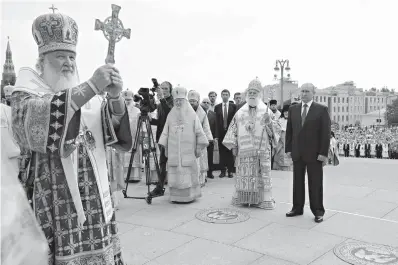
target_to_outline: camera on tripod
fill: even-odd
[[[159,163],[157,158],[155,138],[154,139],[150,122],[150,116],[147,114],[156,110],[155,95],[159,86],[158,81],[154,78],[152,78],[153,86],[151,89],[147,88],[140,88],[133,98],[134,102],[139,103],[139,107],[141,114],[139,117],[130,159],[129,166],[126,178],[126,187],[122,191],[124,195],[124,198],[141,199],[145,199],[148,204],[151,204],[153,198],[164,195],[151,195],[149,188],[151,184],[150,177],[151,166],[150,165],[150,158],[152,155],[158,178],[159,179],[160,174]],[[134,156],[138,150],[141,150],[145,166],[146,184],[148,188],[147,196],[141,197],[136,197],[128,196],[127,193]],[[140,138],[142,131],[145,136]]]
[[[151,89],[147,88],[143,88],[143,87],[138,90],[137,94],[135,94],[133,98],[134,102],[140,102],[140,106],[139,107],[141,111],[141,115],[147,115],[147,114],[156,110],[155,95],[159,86],[157,79],[153,78],[152,77],[153,86]]]

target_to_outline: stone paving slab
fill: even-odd
[[[366,198],[371,199],[377,201],[389,202],[394,203],[398,203],[398,191],[384,190],[378,189],[380,190],[376,190],[367,196]],[[397,175],[398,173],[398,168],[397,170]]]
[[[336,256],[333,252],[333,250],[331,250],[314,261],[309,264],[312,265],[346,265],[348,264]]]
[[[392,222],[379,219],[365,218],[360,216],[338,213],[332,217],[327,221],[315,226],[312,230],[349,238],[361,241],[398,247],[398,222]]]
[[[195,219],[180,226],[171,231],[184,234],[211,240],[214,241],[229,244],[231,244],[253,233],[270,224],[269,222],[260,221],[260,220],[252,218],[244,222],[231,224],[216,224],[204,222],[200,220]]]
[[[381,218],[394,209],[398,206],[398,204],[389,202],[377,201],[367,198],[352,198],[345,196],[334,196],[332,197],[328,195],[324,199],[324,203],[325,207],[330,209],[347,212],[374,217]]]
[[[122,222],[127,223],[144,226],[156,228],[166,230],[170,230],[184,223],[195,219],[195,215],[198,210],[193,208],[185,207],[185,205],[172,205],[165,207],[161,205],[157,205],[153,204],[152,206],[134,213],[133,218],[119,218],[118,220]]]
[[[139,226],[125,233],[120,236],[122,246],[123,256],[127,264],[135,265],[144,264],[166,253],[195,239],[194,237],[148,227]]]
[[[390,212],[382,218],[389,220],[395,221],[398,222],[398,206],[397,208]]]
[[[313,221],[314,217],[311,212],[308,206],[304,206],[304,214],[301,216],[297,216],[292,218],[288,218],[284,215],[291,210],[292,206],[291,204],[283,203],[276,203],[276,209],[269,211],[265,211],[261,209],[255,209],[250,212],[250,216],[257,219],[261,220],[265,222],[272,222],[287,225],[295,226],[301,228],[309,229],[314,227],[318,224]],[[324,221],[337,213],[332,211],[327,211],[324,217]]]
[[[196,239],[180,247],[175,249],[145,265],[211,265],[220,264],[237,265],[250,264],[262,256],[260,253],[256,253],[248,250],[244,250],[236,247],[207,240],[203,239]]]
[[[299,264],[291,262],[284,260],[275,258],[270,256],[264,255],[264,256],[260,258],[253,263],[250,263],[250,265],[297,265]]]

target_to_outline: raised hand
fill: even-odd
[[[112,72],[111,75],[111,84],[104,90],[112,97],[117,97],[122,90],[123,88],[123,81],[120,75],[118,70],[115,67],[115,72]]]
[[[118,70],[113,66],[108,64],[100,67],[96,70],[90,80],[96,87],[99,91],[100,92],[106,91],[107,87],[112,83],[111,75],[115,74],[114,73],[118,74]]]

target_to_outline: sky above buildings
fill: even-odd
[[[398,1],[390,0],[250,0],[150,0],[114,1],[57,1],[51,2],[29,1],[1,1],[1,39],[0,63],[4,64],[7,39],[9,35],[16,70],[24,66],[34,67],[38,54],[31,32],[32,21],[39,15],[50,12],[49,7],[53,4],[59,9],[55,12],[65,13],[75,19],[79,28],[79,36],[77,61],[80,78],[84,81],[91,77],[96,68],[104,63],[108,44],[102,33],[94,30],[95,19],[103,20],[111,14],[111,3],[122,6],[119,16],[125,27],[131,29],[131,40],[123,39],[116,45],[115,60],[123,78],[125,87],[135,91],[140,87],[152,86],[151,77],[157,78],[160,82],[165,80],[199,91],[203,95],[212,90],[228,89],[232,92],[243,91],[256,75],[264,85],[273,83],[275,59],[290,59],[291,78],[300,84],[310,82],[321,88],[353,80],[358,88],[385,87],[398,89],[396,64],[398,60],[397,17]]]

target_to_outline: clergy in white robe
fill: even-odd
[[[170,195],[170,201],[175,202],[190,202],[201,196],[201,188],[199,182],[199,169],[196,158],[199,158],[208,145],[208,141],[201,125],[198,117],[187,101],[187,90],[182,87],[178,87],[172,90],[174,101],[174,106],[171,110],[167,118],[165,125],[158,143],[165,148],[165,153],[168,159],[167,163],[168,173],[168,183]]]
[[[246,104],[237,111],[230,125],[223,141],[223,145],[230,149],[236,157],[235,164],[237,171],[236,177],[235,192],[233,196],[232,203],[236,205],[246,205],[253,206],[265,209],[274,209],[275,203],[272,195],[271,172],[271,145],[276,146],[279,141],[281,131],[281,127],[278,120],[271,119],[272,112],[261,100],[260,94],[263,89],[259,80],[255,79],[249,83],[246,95]]]
[[[11,122],[11,107],[2,103],[0,104],[1,120],[1,186],[1,232],[1,264],[6,265],[21,265],[28,264],[37,265],[46,264],[47,260],[48,245],[45,237],[37,222],[24,190],[18,179],[18,159],[20,151],[18,146],[13,136]],[[5,88],[5,94],[12,88],[9,85],[7,92]]]
[[[213,141],[213,137],[211,131],[207,115],[203,108],[199,105],[200,99],[200,95],[197,91],[191,90],[188,94],[188,99],[190,104],[196,113],[199,119],[203,129],[209,142],[209,144]],[[199,176],[199,181],[202,188],[205,185],[207,172],[209,168],[208,162],[208,158],[207,149],[204,149],[201,155],[197,160],[198,165],[200,169]]]
[[[273,164],[273,170],[286,171],[293,171],[293,162],[291,158],[286,155],[285,150],[285,140],[286,130],[287,124],[288,112],[290,105],[285,105],[282,110],[282,114],[279,119],[279,122],[281,126],[281,133],[278,144],[275,148],[275,152]]]
[[[11,107],[5,104],[1,103],[0,105],[1,115],[1,176],[8,176],[13,178],[18,179],[18,175],[19,171],[18,166],[18,159],[20,152],[19,146],[18,146],[16,141],[13,136],[11,122]]]

